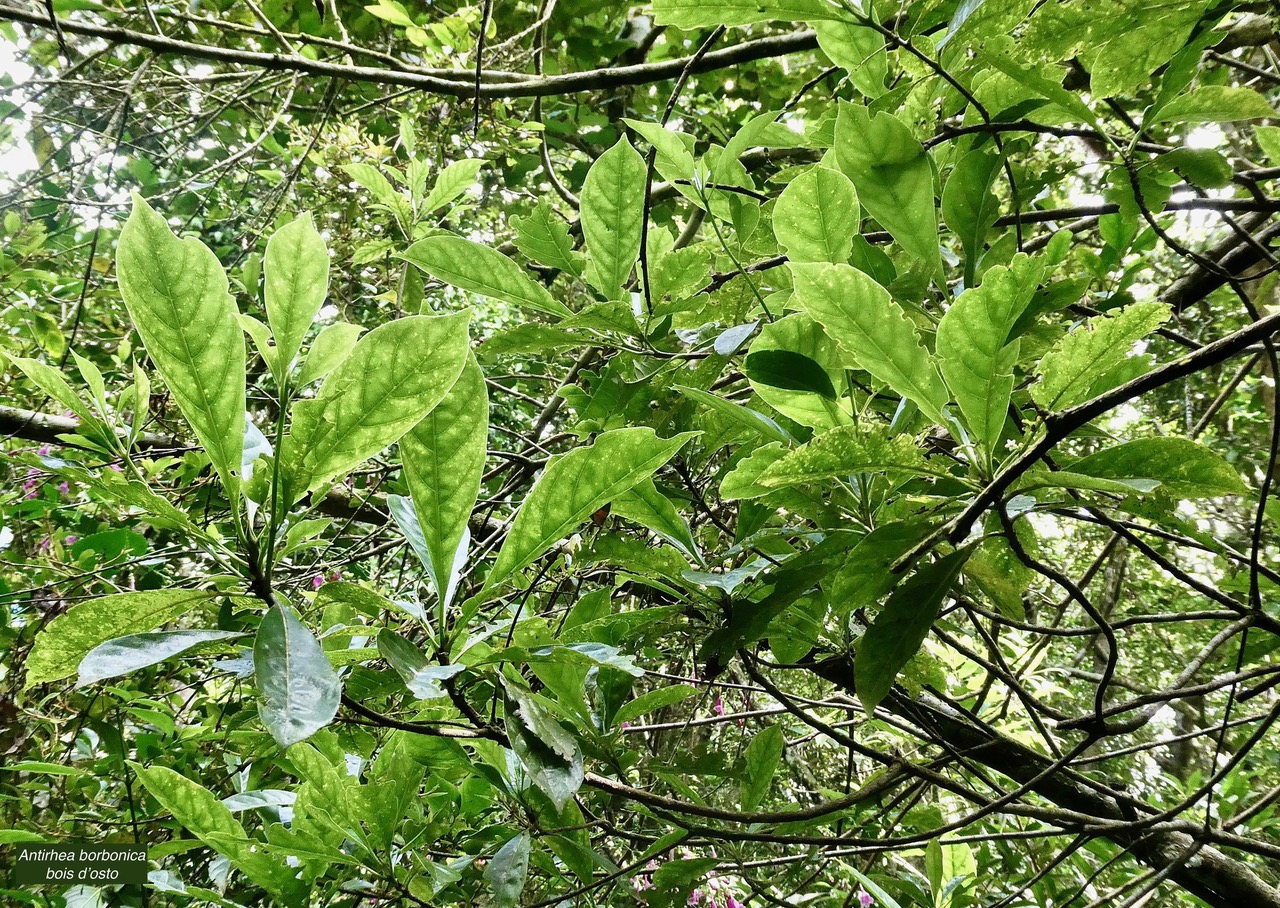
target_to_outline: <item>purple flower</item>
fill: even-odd
[[[313,590],[319,590],[325,582],[324,576],[317,574],[312,579],[312,584]]]
[[[41,538],[37,544],[37,552],[41,554],[47,554],[51,548],[52,540],[46,535]]]
[[[64,545],[69,546],[74,545],[78,541],[79,537],[74,535],[67,535],[64,540]]]
[[[857,897],[860,908],[869,908],[874,904],[874,900],[872,896],[864,890],[860,889],[857,894]]]
[[[58,492],[63,495],[69,494],[70,490],[69,483],[65,481],[58,484],[57,487]]]
[[[702,896],[701,890],[695,889],[690,892],[687,905],[692,906],[696,906],[700,904]]]
[[[47,444],[40,446],[37,450],[37,454],[40,456],[47,456],[51,454],[51,446]]]
[[[729,894],[726,899],[725,908],[744,908],[743,904],[737,900],[735,896]]]
[[[725,708],[721,696],[717,695],[716,699],[713,705],[713,711],[716,716],[723,716],[725,713]]]

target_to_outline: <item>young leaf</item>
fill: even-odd
[[[940,254],[933,187],[933,170],[928,154],[906,125],[891,114],[882,112],[871,116],[866,108],[841,100],[836,125],[835,159],[841,170],[852,180],[862,205],[893,237],[910,254],[934,267],[940,262]]]
[[[1084,325],[1061,338],[1041,360],[1039,367],[1041,381],[1031,387],[1031,396],[1044,409],[1065,409],[1087,400],[1089,390],[1094,382],[1121,362],[1135,343],[1148,335],[1169,319],[1171,310],[1168,305],[1160,303],[1134,303],[1114,315],[1101,315],[1090,318]]]
[[[1218,86],[1203,86],[1172,100],[1159,111],[1155,122],[1182,123],[1213,123],[1276,117],[1276,112],[1261,94],[1250,88]]]
[[[848,261],[859,220],[858,199],[853,185],[844,174],[818,165],[789,182],[776,203],[772,221],[775,234],[791,262],[819,262],[844,263]]]
[[[120,235],[117,253],[117,271],[120,291],[132,319],[150,355],[230,494],[237,494],[245,414],[245,343],[225,274],[214,253],[196,238],[178,239],[162,218],[135,192],[132,212]]]
[[[449,164],[439,173],[431,191],[419,207],[420,215],[428,215],[449,204],[475,185],[477,176],[484,163],[483,159],[466,159]]]
[[[956,163],[943,189],[941,205],[944,220],[951,233],[960,239],[965,254],[965,278],[967,287],[973,283],[977,262],[980,256],[988,233],[997,220],[1000,202],[990,188],[1000,170],[1001,160],[998,154],[986,149],[977,149],[966,154]]]
[[[1066,469],[1074,473],[1120,481],[1143,479],[1158,481],[1161,490],[1182,499],[1194,499],[1247,494],[1247,490],[1236,469],[1218,454],[1188,439],[1173,437],[1153,437],[1140,439],[1105,449],[1066,465]]]
[[[581,223],[588,256],[587,279],[609,299],[621,299],[623,287],[629,278],[640,251],[646,168],[645,161],[624,136],[594,162],[586,177],[581,194]]]
[[[653,7],[655,19],[659,24],[685,29],[718,26],[738,26],[777,20],[789,22],[825,19],[840,19],[845,15],[837,5],[820,0],[655,0]]]
[[[511,223],[516,232],[514,243],[517,249],[533,261],[579,276],[581,272],[581,255],[575,252],[567,225],[553,212],[550,202],[543,198],[526,218],[512,217]]]
[[[452,597],[450,577],[480,486],[487,446],[489,422],[489,407],[484,375],[473,357],[469,357],[460,376],[438,405],[400,440],[400,451],[405,477],[423,535],[428,559],[425,565],[438,595],[446,607]]]
[[[260,842],[250,839],[229,808],[207,789],[168,768],[157,766],[147,767],[131,762],[130,767],[146,789],[183,827],[208,846],[228,859],[232,865],[256,885],[260,886],[285,904],[305,904],[308,887],[286,863],[266,853]]]
[[[149,631],[188,612],[213,598],[213,594],[201,591],[169,589],[122,593],[81,603],[49,622],[39,633],[25,663],[26,672],[25,687],[68,677],[76,671],[81,662],[94,648],[107,641],[130,634]]]
[[[763,471],[756,481],[761,485],[770,488],[813,482],[825,482],[835,477],[844,477],[856,473],[906,473],[929,474],[937,471],[929,468],[922,453],[910,435],[889,436],[883,428],[852,425],[839,427],[816,436],[809,442],[793,450]]]
[[[496,250],[459,236],[440,234],[417,241],[401,257],[433,277],[458,288],[494,299],[561,317],[572,314],[568,307],[554,298],[546,288],[532,279],[517,263]]]
[[[970,549],[960,549],[934,562],[922,566],[891,595],[878,616],[859,642],[855,662],[855,689],[869,715],[889,692],[899,672],[918,651],[937,617],[942,603],[970,553]]]
[[[670,499],[657,489],[652,479],[645,479],[628,491],[623,493],[612,502],[612,513],[648,529],[695,561],[702,561],[687,521]]]
[[[866,371],[901,395],[912,400],[935,422],[943,423],[941,411],[948,401],[946,388],[920,339],[915,326],[886,290],[864,273],[848,265],[799,264],[791,266],[795,279],[795,297],[797,302],[824,327],[833,340]]]
[[[300,388],[327,375],[347,357],[364,331],[363,327],[344,322],[337,322],[322,329],[313,342],[303,362],[298,381]]]
[[[88,652],[79,664],[77,686],[81,687],[106,679],[120,676],[164,661],[205,643],[242,636],[236,632],[212,630],[181,630],[169,632],[132,634],[119,637],[100,644]]]
[[[741,786],[741,806],[744,811],[754,811],[768,794],[783,753],[785,742],[781,726],[774,723],[752,738],[744,753],[744,771]]]
[[[401,438],[431,411],[455,383],[468,357],[468,312],[445,316],[408,316],[379,326],[358,341],[347,358],[324,381],[315,399],[297,401],[293,407],[294,421],[284,446],[283,463],[286,467],[286,506],[293,504],[305,491],[314,489],[354,467]]]
[[[531,836],[527,833],[521,833],[505,843],[487,864],[483,875],[493,892],[493,900],[491,904],[496,908],[513,908],[518,905],[527,879],[531,847]]]
[[[879,98],[885,91],[885,78],[887,74],[887,56],[884,37],[873,28],[849,21],[838,21],[831,20],[813,22],[821,50],[837,65],[848,71],[850,79],[859,92],[869,98]]]
[[[1025,310],[1036,290],[1043,268],[1040,262],[1019,255],[1008,268],[997,266],[988,270],[980,286],[963,292],[940,320],[936,336],[936,344],[941,372],[963,415],[974,438],[992,451],[1001,437],[1013,388],[1013,368],[1017,360],[1019,343],[1007,341],[1012,328]]]
[[[280,371],[277,380],[283,380],[327,296],[329,276],[329,254],[324,241],[313,225],[310,215],[303,215],[276,231],[268,242],[265,257],[264,299],[268,320],[276,346],[276,362]]]
[[[408,690],[421,700],[444,698],[448,694],[440,683],[462,672],[466,666],[457,664],[443,665],[430,663],[418,648],[389,629],[385,628],[378,633],[377,644],[379,653],[403,679]]]
[[[389,493],[387,500],[389,513],[423,566],[428,569],[433,585],[437,582],[434,578],[435,567],[427,542],[426,536],[411,498]],[[470,545],[470,528],[464,524],[453,558],[439,566],[441,572],[440,587],[437,592],[442,604],[452,600]]]
[[[602,506],[656,472],[696,433],[685,433],[663,440],[648,427],[631,427],[602,433],[590,446],[580,447],[553,458],[519,509],[510,531],[485,582],[485,589],[491,589],[530,563],[555,542],[566,536]]]
[[[256,683],[262,697],[259,707],[259,717],[282,749],[303,741],[332,721],[340,703],[342,684],[327,656],[316,639],[290,608],[278,604],[270,609],[260,623],[254,645],[253,657]]]

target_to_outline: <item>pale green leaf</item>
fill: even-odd
[[[276,346],[276,358],[282,379],[291,366],[327,295],[329,278],[329,254],[324,241],[313,225],[310,215],[303,215],[276,231],[268,242],[264,262],[264,298],[268,320]]]
[[[1261,94],[1250,88],[1219,86],[1203,86],[1172,100],[1159,111],[1156,121],[1174,123],[1214,123],[1276,117],[1276,112]]]
[[[327,326],[321,330],[312,344],[303,362],[298,382],[301,387],[325,376],[340,364],[349,354],[360,336],[364,331],[364,327],[344,322],[339,322]]]
[[[846,386],[845,363],[835,341],[808,312],[797,312],[765,325],[751,346],[751,354],[781,351],[805,357],[818,364],[827,375],[832,389],[844,390]],[[752,387],[761,398],[780,413],[804,425],[820,429],[847,423],[849,419],[833,401],[819,394],[779,387],[749,377]]]
[[[255,639],[253,656],[256,684],[261,695],[259,714],[264,724],[282,749],[309,737],[332,721],[339,706],[342,684],[327,656],[316,639],[290,608],[278,605],[269,609],[261,622]]]
[[[1051,410],[1068,408],[1084,401],[1093,383],[1108,372],[1125,358],[1135,343],[1153,332],[1169,318],[1171,310],[1168,305],[1160,303],[1134,303],[1115,314],[1094,316],[1059,340],[1041,360],[1038,369],[1042,379],[1031,388],[1032,397],[1040,406]]]
[[[857,473],[886,473],[931,474],[945,472],[930,467],[914,439],[908,435],[890,436],[882,427],[851,425],[836,428],[815,436],[811,441],[793,450],[764,470],[757,480],[759,485],[769,488],[816,482],[823,482]]]
[[[858,198],[853,185],[844,174],[818,165],[789,182],[776,202],[772,221],[775,235],[792,263],[817,262],[844,263],[848,261],[859,220]]]
[[[554,298],[544,286],[536,282],[516,263],[496,250],[464,238],[447,234],[440,234],[415,242],[402,257],[435,278],[458,288],[494,299],[562,317],[572,314],[568,307]]]
[[[1119,481],[1144,479],[1158,481],[1161,490],[1179,498],[1192,499],[1247,494],[1247,489],[1236,469],[1220,455],[1188,439],[1173,437],[1151,437],[1129,442],[1103,450],[1065,465],[1070,472]]]
[[[449,164],[439,173],[431,190],[419,208],[420,215],[428,215],[454,201],[474,186],[480,171],[484,163],[483,159],[466,159]]]
[[[718,26],[738,26],[771,21],[810,21],[822,19],[840,19],[848,16],[839,5],[822,0],[654,0],[653,9],[657,23],[684,29]]]
[[[774,723],[752,737],[744,753],[744,770],[741,785],[741,806],[744,811],[756,810],[769,792],[782,757],[785,743],[782,727]]]
[[[877,98],[885,92],[885,79],[887,74],[888,60],[883,36],[873,28],[845,20],[826,20],[813,22],[821,49],[832,62],[848,71],[850,79],[859,92],[869,98]]]
[[[702,561],[687,521],[673,502],[658,489],[651,479],[645,479],[617,497],[612,504],[612,513],[648,529],[695,561]]]
[[[237,632],[213,630],[181,630],[168,632],[132,634],[106,641],[90,650],[79,664],[77,686],[85,686],[105,679],[117,677],[169,659],[202,644],[241,636]]]
[[[553,210],[549,201],[543,199],[526,218],[512,217],[511,224],[516,232],[514,243],[517,249],[531,260],[579,276],[581,272],[581,256],[574,251],[568,227]]]
[[[589,170],[582,189],[580,219],[588,256],[587,279],[609,299],[621,299],[623,287],[629,279],[640,250],[645,187],[646,164],[643,158],[623,136],[615,145],[598,157]]]

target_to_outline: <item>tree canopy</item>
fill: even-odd
[[[0,734],[0,851],[56,841],[140,843],[149,853],[147,885],[0,886],[5,903],[47,906],[608,906],[1034,908],[1280,907],[1280,540],[1276,240],[1280,235],[1280,42],[1273,4],[1218,0],[725,0],[441,2],[0,0]]]

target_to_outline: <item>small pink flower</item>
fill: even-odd
[[[37,552],[44,555],[50,551],[52,542],[49,536],[43,536],[37,544]]]
[[[312,579],[312,589],[318,591],[322,587],[325,582],[324,576],[317,574]]]
[[[696,906],[700,904],[702,897],[701,890],[695,889],[690,892],[688,899],[688,906]]]
[[[51,446],[47,444],[40,446],[37,450],[37,454],[40,456],[47,456],[51,454]]]
[[[874,900],[872,896],[864,890],[860,889],[857,894],[857,897],[860,908],[869,908],[874,904]]]
[[[713,711],[716,716],[723,716],[725,713],[724,705],[721,697],[718,694],[713,705]]]
[[[341,581],[341,572],[335,571],[330,575],[329,580],[333,582]]]
[[[63,495],[69,494],[70,490],[69,483],[65,481],[58,484],[57,487],[58,492]]]
[[[730,894],[727,897],[725,908],[744,908],[743,904],[738,901],[734,895]]]
[[[64,540],[64,545],[69,546],[74,545],[78,541],[79,537],[74,535],[67,535]]]
[[[108,465],[110,469],[116,472],[123,472],[123,468],[118,464],[112,463]]]
[[[620,728],[624,730],[631,727],[631,723],[627,721],[620,722]]]

